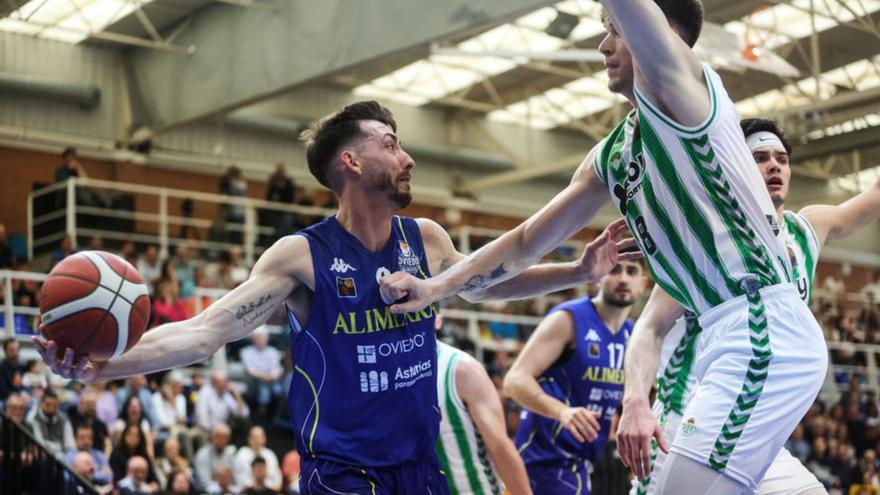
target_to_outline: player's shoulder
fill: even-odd
[[[283,237],[279,239],[262,254],[258,262],[255,266],[255,271],[259,268],[271,270],[274,272],[281,272],[294,274],[302,269],[310,268],[312,259],[310,247],[308,239],[304,235],[296,234],[292,234]]]

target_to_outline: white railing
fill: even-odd
[[[251,265],[259,254],[259,235],[275,235],[275,226],[259,225],[257,211],[269,210],[285,214],[316,218],[322,218],[333,214],[334,210],[318,207],[279,203],[256,199],[178,189],[133,184],[88,178],[71,178],[64,182],[54,184],[30,193],[27,206],[28,224],[28,247],[29,259],[33,258],[33,249],[56,244],[69,234],[76,248],[77,237],[89,237],[96,236],[115,241],[131,241],[158,245],[163,258],[170,253],[172,247],[183,243],[198,249],[227,250],[234,246],[241,247],[246,261]],[[226,223],[227,230],[242,233],[242,243],[237,243],[175,237],[171,233],[170,227],[208,230],[219,221],[217,217],[225,206],[238,206],[244,209],[243,223]],[[92,205],[77,204],[77,191],[135,194],[134,210],[130,211]],[[154,226],[146,232],[122,232],[104,228],[84,228],[77,223],[78,216],[83,214],[105,219],[124,219]],[[58,195],[65,194],[64,207],[35,217],[35,202],[53,194]],[[193,216],[170,215],[169,204],[171,200],[192,200],[193,204]],[[64,217],[64,229],[35,238],[35,228]],[[201,205],[217,205],[217,213],[212,217],[196,214]]]

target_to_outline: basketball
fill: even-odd
[[[108,252],[98,251],[83,251],[67,257],[52,269],[38,296],[42,322],[41,331],[46,339],[54,340],[60,349],[72,348],[77,356],[87,354],[91,359],[100,361],[120,356],[136,344],[146,329],[150,313],[150,302],[147,287],[133,266],[121,258]]]

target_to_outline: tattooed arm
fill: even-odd
[[[540,210],[517,227],[456,263],[443,273],[429,280],[419,280],[400,272],[384,278],[381,285],[385,297],[395,300],[406,297],[406,301],[392,306],[391,310],[396,313],[415,311],[423,308],[435,301],[463,292],[480,291],[513,277],[536,262],[548,252],[585,227],[587,223],[609,199],[608,191],[595,172],[593,165],[597,148],[594,148],[579,166],[569,185]],[[598,280],[603,274],[599,265],[589,266],[582,281]]]
[[[41,355],[54,372],[66,377],[89,381],[97,379],[113,379],[138,374],[144,374],[186,365],[207,359],[226,343],[242,338],[267,321],[284,303],[290,293],[301,283],[314,287],[314,279],[308,242],[303,236],[290,236],[280,240],[263,254],[253,269],[248,280],[194,317],[184,321],[166,324],[149,330],[135,346],[121,357],[104,362],[95,362],[80,356],[75,364],[73,349],[66,349],[63,360],[58,360],[56,344],[52,341],[45,343],[36,340]]]

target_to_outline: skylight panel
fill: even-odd
[[[494,56],[435,54],[356,87],[354,91],[355,95],[378,97],[378,93],[388,94],[393,101],[418,101],[422,104],[437,100],[469,87],[484,79],[505,72],[527,62],[523,59]],[[590,37],[602,32],[603,28],[598,18],[600,5],[582,0],[568,0],[551,7],[542,8],[522,16],[513,22],[496,27],[459,43],[455,49],[476,53],[483,52],[552,52],[571,45],[573,41]],[[580,17],[579,23],[567,40],[557,38],[546,33],[547,26],[556,18],[560,10]],[[426,77],[410,77],[413,70]],[[425,68],[425,64],[432,66],[431,71]],[[470,71],[469,75],[461,71]]]
[[[94,33],[102,31],[109,25],[128,15],[138,7],[149,3],[153,0],[31,0],[0,21],[0,30],[37,36],[42,38],[74,43],[80,42]]]

